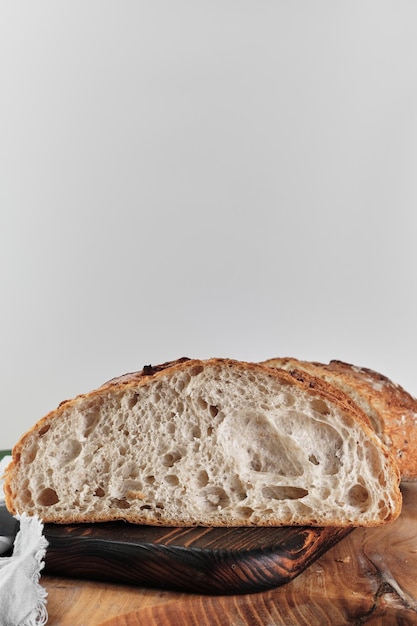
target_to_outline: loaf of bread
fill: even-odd
[[[65,402],[38,422],[14,447],[13,460],[6,473],[5,484],[6,504],[12,513],[36,514],[45,522],[65,523],[122,520],[139,524],[174,526],[252,526],[303,525],[374,526],[393,520],[399,515],[401,507],[398,469],[390,454],[369,426],[361,411],[341,392],[319,379],[298,380],[285,370],[226,359],[193,360],[183,359],[178,362],[145,368],[140,372],[116,378],[98,389]]]
[[[337,387],[350,396],[355,403],[366,413],[374,431],[391,451],[395,458],[403,481],[417,481],[417,400],[399,385],[393,382],[385,376],[368,368],[355,366],[338,360],[332,360],[327,364],[299,360],[295,358],[284,357],[271,359],[263,362],[267,366],[283,368],[289,371],[305,373],[318,377]]]

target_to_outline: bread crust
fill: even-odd
[[[362,411],[366,413],[368,422],[391,452],[396,460],[403,481],[417,481],[417,400],[402,387],[392,381],[384,375],[369,368],[356,366],[340,360],[332,360],[326,364],[315,361],[305,361],[290,357],[276,357],[263,362],[267,366],[283,368],[295,374],[300,371],[321,378],[330,384],[340,389],[345,393],[352,395],[353,402],[361,403]]]
[[[257,372],[261,368],[270,380],[278,380],[281,384],[297,388],[335,404],[355,422],[360,424],[366,435],[378,445],[390,468],[391,475],[398,484],[400,479],[398,468],[389,451],[382,445],[372,429],[367,416],[342,390],[319,377],[313,376],[305,371],[288,371],[284,369],[273,367],[267,362],[260,364],[238,361],[233,359],[213,358],[208,360],[190,359],[184,357],[175,361],[171,361],[155,366],[148,365],[139,371],[126,374],[112,379],[93,391],[81,394],[72,399],[61,402],[56,409],[48,413],[29,429],[16,444],[12,451],[12,461],[6,470],[4,485],[6,506],[13,514],[17,513],[15,501],[17,495],[13,483],[13,478],[19,466],[23,450],[28,439],[35,433],[40,437],[53,420],[59,420],[64,413],[76,406],[80,399],[87,399],[93,403],[104,394],[110,394],[115,390],[131,388],[136,389],[156,382],[163,377],[169,377],[182,368],[193,368],[208,367],[219,364],[223,367],[238,367],[243,370]],[[401,508],[401,495],[399,489],[395,499],[396,509],[387,521],[391,521],[399,515]],[[88,514],[76,520],[81,522],[108,521],[108,516],[95,516],[94,520]],[[137,515],[129,518],[130,522],[140,524],[149,523],[148,518]],[[68,523],[67,516],[53,519],[56,523]],[[175,526],[190,526],[189,521],[182,524],[180,520],[175,520]],[[374,525],[371,521],[367,526],[380,525],[380,521],[376,520]],[[160,525],[170,525],[165,519]],[[267,522],[258,525],[274,525]],[[158,524],[157,520],[151,523]]]

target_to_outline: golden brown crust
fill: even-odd
[[[351,385],[360,393],[366,396],[373,410],[380,416],[387,445],[395,451],[395,456],[404,480],[417,480],[417,400],[411,396],[408,392],[385,376],[369,368],[359,368],[343,362],[334,360],[325,366],[326,370],[343,379]]]
[[[268,359],[262,363],[267,366],[282,367],[288,370],[301,370],[322,379],[352,395],[354,402],[359,403],[368,416],[374,430],[391,451],[398,465],[403,482],[417,480],[417,400],[399,385],[395,384],[387,377],[369,368],[359,367],[337,360],[332,360],[327,364],[304,361],[289,357]]]
[[[143,366],[142,370],[135,372],[127,373],[112,379],[103,384],[100,388],[114,385],[115,384],[125,384],[137,381],[145,377],[154,376],[158,372],[165,370],[177,365],[190,361],[191,359],[187,357],[182,357],[173,361],[169,361],[156,365],[151,364]]]

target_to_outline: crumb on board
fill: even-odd
[[[336,563],[337,562],[344,563],[350,563],[351,559],[350,555],[348,555],[342,558],[335,558]]]

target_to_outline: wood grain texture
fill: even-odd
[[[45,573],[66,575],[104,581],[207,594],[231,594],[259,592],[285,584],[298,575],[323,553],[352,530],[343,528],[317,528],[295,527],[267,528],[167,528],[133,525],[120,522],[104,524],[86,524],[63,526],[46,523],[44,532],[49,544],[47,552]]]
[[[417,625],[417,484],[410,483],[403,486],[404,505],[402,514],[396,522],[385,527],[370,529],[356,529],[328,551],[288,584],[261,593],[221,596],[190,594],[55,577],[42,576],[42,581],[48,591],[49,626],[275,626],[361,626],[408,626]]]

